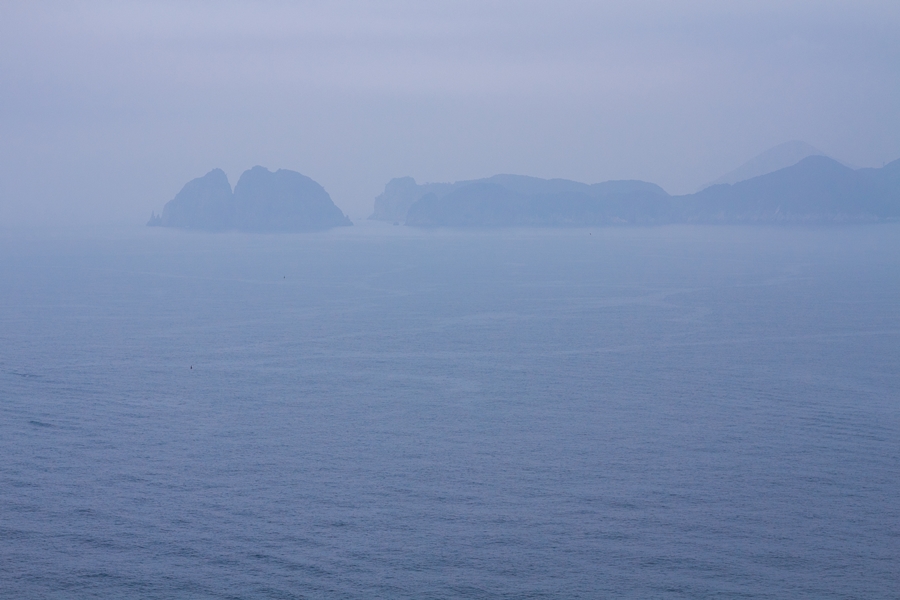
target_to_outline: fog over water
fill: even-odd
[[[143,222],[189,180],[218,167],[233,181],[253,165],[296,170],[320,182],[353,220],[369,216],[373,200],[390,178],[410,175],[420,182],[477,179],[502,172],[588,182],[636,178],[659,184],[670,193],[692,192],[774,145],[796,138],[857,167],[873,167],[900,157],[900,4],[878,0],[848,3],[807,1],[669,2],[647,0],[627,3],[563,2],[190,2],[3,3],[0,21],[0,226]]]
[[[5,239],[0,245],[0,515],[0,583],[9,597],[384,598],[460,597],[893,598],[898,580],[900,420],[897,405],[900,349],[900,233],[896,224],[834,228],[678,227],[456,232],[418,230],[370,222],[315,235],[194,234],[156,228],[78,239]]]
[[[0,18],[0,598],[896,598],[900,583],[900,301],[900,3],[791,1],[397,2],[106,2],[3,3]]]

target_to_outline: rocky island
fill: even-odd
[[[299,173],[283,169],[273,172],[261,166],[256,166],[242,174],[233,191],[222,169],[214,169],[204,176],[188,182],[176,196],[165,205],[161,215],[152,215],[148,225],[210,231],[289,232],[324,230],[334,227],[352,225],[350,221],[333,202],[323,187],[313,180]]]

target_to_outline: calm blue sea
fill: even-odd
[[[6,231],[0,239],[0,598],[896,598],[900,595],[900,225],[823,228],[684,227],[452,232],[361,223],[328,233],[300,235],[193,234],[159,229],[59,235]]]

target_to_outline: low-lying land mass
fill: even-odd
[[[522,176],[500,175],[480,180],[419,185],[411,178],[394,179],[386,185],[384,193],[376,198],[373,219],[424,227],[570,226],[639,225],[678,223],[823,223],[887,221],[900,219],[900,159],[880,168],[852,169],[826,156],[812,154],[791,166],[735,183],[714,185],[694,194],[671,196],[655,184],[639,181],[611,181],[591,185],[560,179],[547,180]]]
[[[210,231],[234,230],[256,232],[284,232],[321,230],[352,224],[334,203],[323,187],[313,180],[297,172],[282,169],[272,172],[260,165],[242,173],[233,193],[225,173],[220,169],[215,169],[204,176],[188,182],[174,198],[166,204],[161,215],[152,215],[148,225]]]

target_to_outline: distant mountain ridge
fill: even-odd
[[[809,156],[826,156],[823,152],[805,142],[798,140],[792,140],[778,145],[756,156],[740,166],[706,185],[702,189],[719,184],[732,184],[763,175],[792,166]]]
[[[148,225],[210,231],[235,230],[257,232],[287,232],[320,230],[352,224],[334,203],[323,187],[313,180],[297,172],[283,169],[274,172],[257,165],[242,174],[233,192],[225,174],[221,169],[214,169],[204,176],[188,182],[176,196],[165,205],[161,215],[152,215]]]
[[[524,176],[500,175],[480,180],[418,185],[412,178],[392,179],[375,202],[375,211],[370,218],[423,227],[588,226],[617,225],[645,225],[675,223],[831,223],[900,220],[900,159],[877,169],[853,169],[823,155],[811,155],[790,166],[732,184],[713,185],[695,194],[671,196],[655,184],[639,181],[610,181],[592,185],[561,179],[547,180]]]
[[[888,164],[881,168],[852,169],[826,156],[808,156],[793,166],[733,184],[714,185],[697,193],[673,198],[677,212],[685,222],[721,222],[725,223],[774,222],[852,222],[897,220],[900,216],[900,159]]]

